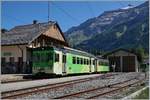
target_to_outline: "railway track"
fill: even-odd
[[[6,81],[2,81],[1,84],[12,83],[21,82],[32,81],[32,79],[21,79],[23,80],[18,80]]]
[[[114,84],[108,85],[101,87],[91,89],[85,90],[78,92],[74,93],[61,96],[53,98],[49,98],[52,99],[68,99],[77,98],[92,99],[98,98],[102,96],[107,95],[111,93],[113,93],[120,90],[128,87],[132,85],[139,84],[143,83],[144,82],[142,78],[142,80],[138,80],[135,78],[127,80],[126,81],[120,82]]]
[[[45,92],[51,89],[57,89],[63,87],[72,85],[88,81],[94,80],[98,78],[105,78],[116,75],[118,74],[111,74],[107,73],[109,74],[105,74],[98,76],[88,78],[80,79],[69,81],[59,83],[51,84],[43,86],[29,88],[18,90],[10,91],[6,92],[2,92],[2,99],[14,99],[19,97],[23,97],[28,95],[41,92]]]

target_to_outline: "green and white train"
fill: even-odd
[[[73,74],[82,73],[86,73],[103,72],[109,72],[109,69],[108,60],[100,59],[97,58],[93,55],[86,52],[70,48],[66,47],[61,48],[51,47],[42,47],[38,48],[34,48],[32,51],[32,55],[33,59],[32,64],[32,70],[33,74],[38,74],[36,73],[42,72],[50,74],[63,75]]]

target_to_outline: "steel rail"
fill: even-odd
[[[6,92],[2,92],[2,99],[12,99],[18,97],[27,95],[37,93],[38,92],[47,91],[51,89],[57,89],[64,86],[67,86],[80,83],[93,80],[99,78],[103,77],[107,77],[112,76],[117,74],[107,74],[105,75],[104,73],[103,75],[99,75],[99,76],[92,77],[81,79],[79,79],[68,81],[63,82],[59,83],[50,84],[42,86],[35,87],[23,89],[11,91]],[[14,95],[9,95],[7,96],[7,94],[11,94],[11,93]],[[17,92],[18,92],[18,93],[14,93]],[[22,93],[19,92],[24,92]],[[6,96],[4,96],[5,94]]]
[[[1,84],[11,83],[22,82],[33,81],[32,79],[22,79],[20,80],[16,80],[6,81],[2,81]]]
[[[86,90],[77,92],[75,93],[65,95],[53,98],[51,99],[61,99],[74,96],[79,95],[86,93],[92,92],[97,90],[106,88],[116,85],[121,84],[125,82],[128,82],[134,79],[135,79],[137,78],[134,78],[124,81],[116,83],[109,85],[96,88]]]
[[[101,96],[115,92],[123,89],[131,86],[132,85],[134,85],[140,83],[140,84],[143,83],[143,80],[139,80],[139,81],[134,82],[130,84],[128,84],[124,86],[119,87],[116,89],[111,90],[106,92],[95,95],[87,98],[85,99],[93,99]]]

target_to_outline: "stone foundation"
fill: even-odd
[[[23,62],[21,65],[23,66],[20,66],[16,61],[15,63],[11,64],[13,63],[6,63],[3,65],[1,65],[1,73],[4,74],[28,74],[32,73],[31,68],[30,66],[25,63],[27,62]]]

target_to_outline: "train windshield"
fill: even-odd
[[[36,53],[33,53],[33,62],[47,62],[53,60],[53,53],[48,52],[46,53],[39,52],[41,53],[34,52]]]

